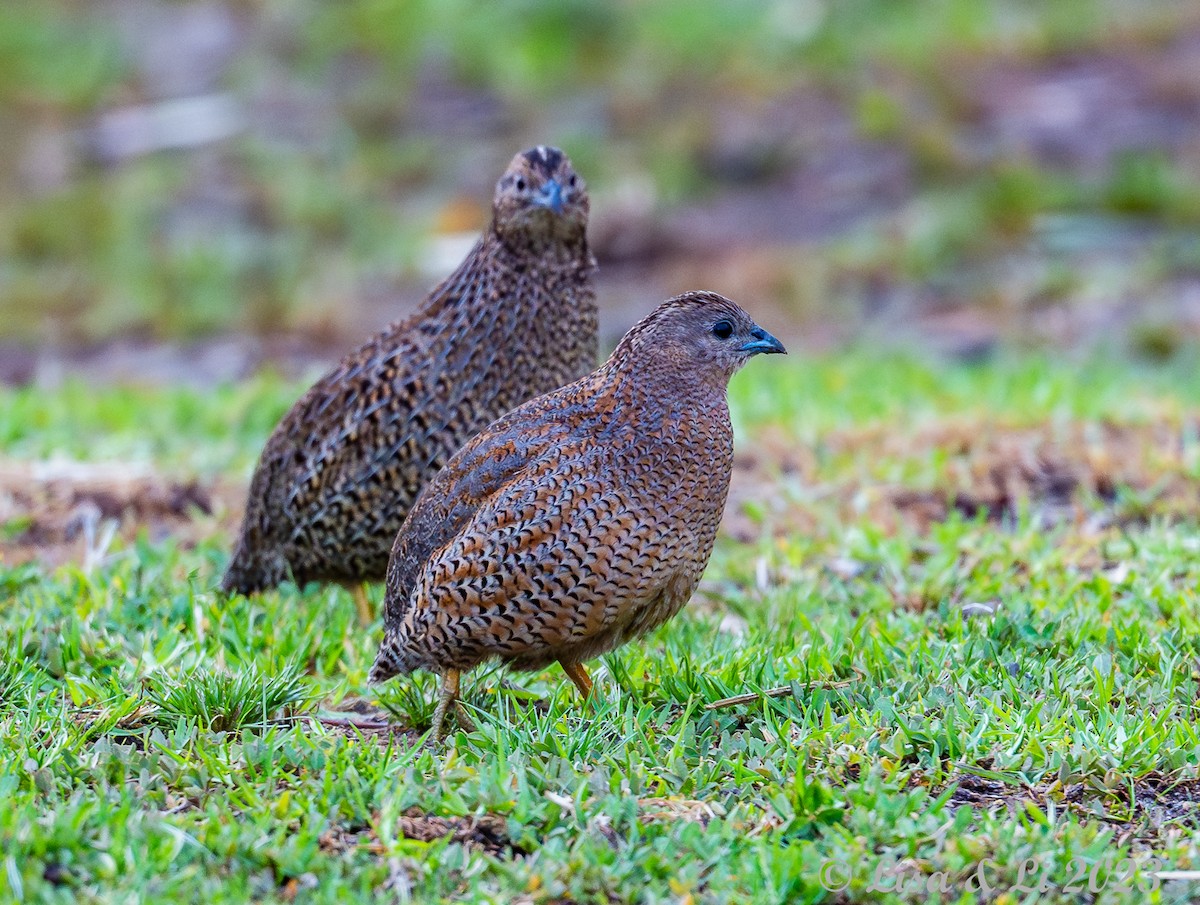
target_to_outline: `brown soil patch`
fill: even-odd
[[[429,843],[449,836],[452,842],[482,851],[495,857],[511,857],[529,854],[525,849],[513,843],[508,835],[505,818],[491,814],[466,817],[442,817],[429,815],[415,808],[407,811],[398,821],[397,833],[405,838]],[[362,846],[374,854],[382,854],[384,850],[378,839],[375,830],[369,827],[338,827],[329,830],[320,837],[319,844],[323,851],[334,854],[341,854]]]
[[[1194,440],[1200,421],[1166,417],[1137,424],[1076,421],[1017,426],[974,419],[948,419],[905,430],[883,425],[829,432],[813,445],[799,444],[778,428],[765,428],[737,454],[723,530],[737,541],[754,542],[766,531],[777,537],[828,534],[833,527],[867,521],[891,532],[907,529],[922,533],[954,515],[1006,525],[1027,511],[1046,525],[1073,526],[1085,534],[1160,518],[1200,522],[1200,482],[1196,478]],[[246,493],[241,483],[172,478],[153,471],[106,464],[0,461],[0,562],[11,565],[37,560],[50,568],[71,562],[87,567],[101,560],[115,540],[130,542],[143,530],[152,542],[171,537],[185,547],[215,534],[234,531]],[[882,461],[893,471],[910,462],[914,481],[900,484],[875,477]]]
[[[831,437],[829,446],[849,450],[866,443],[882,457],[899,459],[916,455],[930,461],[941,460],[935,486],[926,490],[888,488],[885,498],[921,531],[955,511],[970,519],[985,514],[992,522],[1014,519],[1024,507],[1050,522],[1078,521],[1103,510],[1120,522],[1136,521],[1150,514],[1190,518],[1200,514],[1200,487],[1187,471],[1183,424],[1163,421],[1133,425],[1104,422],[1076,422],[1019,427],[970,422],[939,424],[905,437],[881,428],[864,434]],[[1131,491],[1139,500],[1119,503],[1121,490]]]
[[[777,430],[764,430],[754,449],[737,455],[724,529],[739,541],[756,540],[764,526],[777,536],[821,532],[825,526],[866,520],[892,531],[906,528],[923,533],[955,514],[1006,524],[1026,510],[1046,525],[1073,525],[1090,531],[1142,522],[1153,516],[1179,520],[1200,520],[1200,490],[1186,439],[1198,426],[1165,419],[1141,424],[1081,421],[1015,426],[972,420],[949,420],[910,430],[879,426],[829,433],[813,449],[797,444]],[[906,485],[875,479],[872,473],[878,463],[914,463],[920,484]]]
[[[1004,807],[1011,809],[1027,801],[1039,801],[1038,796],[1030,789],[980,777],[973,774],[966,774],[954,779],[957,785],[946,805],[952,809],[962,806],[989,811]]]
[[[1155,775],[1144,779],[1135,785],[1135,804],[1138,812],[1153,824],[1179,823],[1193,829],[1200,827],[1200,779],[1177,780]]]
[[[428,842],[449,836],[452,842],[481,850],[495,857],[509,856],[528,853],[514,844],[508,837],[505,818],[488,814],[479,816],[446,818],[427,815],[413,809],[399,820],[398,830],[405,838]]]
[[[0,562],[11,565],[36,560],[51,568],[72,562],[88,567],[104,557],[115,540],[132,541],[143,530],[153,542],[171,536],[186,545],[212,534],[220,527],[218,519],[230,511],[226,504],[242,492],[218,483],[173,479],[143,468],[112,464],[0,461]]]
[[[1115,828],[1120,845],[1130,842],[1148,844],[1173,828],[1190,833],[1200,828],[1200,779],[1180,779],[1160,774],[1150,774],[1134,781],[1131,786],[1123,778],[1107,787],[1102,778],[1064,786],[1055,783],[1037,786],[1024,786],[989,779],[966,773],[952,780],[958,784],[946,805],[951,809],[963,806],[989,811],[1004,808],[1014,812],[1030,801],[1042,809],[1052,802],[1086,820],[1099,820]]]
[[[638,800],[641,821],[647,823],[682,821],[699,823],[705,829],[712,820],[724,815],[724,810],[721,805],[701,800],[662,798],[647,798]]]
[[[341,701],[336,712],[326,711],[306,715],[305,719],[310,726],[321,725],[326,731],[359,741],[373,741],[382,746],[395,745],[399,747],[411,748],[420,742],[423,732],[399,722],[393,721],[387,711],[368,699],[362,698],[352,698]]]

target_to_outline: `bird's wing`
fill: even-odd
[[[507,414],[462,447],[432,479],[418,497],[398,533],[388,566],[386,623],[390,626],[402,619],[418,575],[433,553],[450,542],[486,501],[522,472],[535,466],[540,457],[560,444],[572,433],[572,426],[564,420],[550,417],[538,398]]]
[[[522,469],[470,513],[450,539],[433,551],[427,563],[412,576],[412,589],[396,635],[432,662],[470,662],[496,655],[519,658],[582,645],[639,618],[640,610],[660,597],[680,569],[668,546],[678,539],[662,537],[663,514],[619,481],[583,480],[581,475],[621,473],[613,464],[614,448],[590,439],[568,437],[542,453],[533,467]]]

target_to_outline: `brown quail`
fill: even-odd
[[[604,366],[571,384],[532,400],[494,422],[455,455],[420,496],[397,535],[387,574],[385,635],[369,678],[375,683],[420,668],[443,675],[442,698],[435,716],[434,735],[439,735],[447,707],[457,698],[460,673],[494,657],[527,671],[558,661],[586,698],[592,685],[582,663],[653,629],[676,614],[691,596],[711,553],[731,476],[733,438],[726,396],[729,378],[755,353],[784,353],[784,347],[731,301],[713,293],[692,292],[667,301],[629,331]]]
[[[249,593],[274,586],[285,580],[347,583],[383,580],[395,535],[422,487],[463,443],[508,409],[592,371],[597,358],[597,313],[592,275],[596,266],[585,236],[589,206],[585,185],[561,150],[540,146],[516,155],[496,187],[491,224],[459,268],[431,292],[417,313],[375,335],[316,383],[282,419],[267,442],[251,483],[244,522],[223,582],[224,590]]]

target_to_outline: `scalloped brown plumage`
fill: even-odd
[[[225,590],[252,593],[287,580],[351,582],[383,580],[395,535],[421,488],[463,443],[498,416],[530,398],[571,381],[596,367],[597,315],[592,277],[595,265],[586,240],[588,196],[566,155],[542,145],[516,155],[497,185],[491,224],[465,261],[430,294],[417,313],[374,336],[322,378],[286,414],[268,440],[251,483],[242,529],[222,584]]]
[[[691,595],[710,556],[729,486],[734,444],[726,397],[729,378],[754,353],[785,351],[736,304],[714,293],[692,292],[667,301],[628,332],[604,366],[572,384],[532,400],[496,421],[456,454],[419,497],[398,534],[388,569],[384,638],[369,679],[374,683],[420,668],[443,674],[443,695],[434,723],[438,733],[449,703],[456,699],[460,672],[494,657],[530,671],[558,661],[586,697],[592,686],[582,663],[653,629],[676,614]]]

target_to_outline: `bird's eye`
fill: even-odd
[[[575,174],[571,174],[568,181],[569,186],[575,187],[577,183],[577,177]]]
[[[520,192],[525,190],[526,186],[526,183],[524,179],[520,177],[518,177],[515,183],[516,190]]]
[[[714,336],[722,340],[728,339],[733,334],[733,326],[728,320],[719,320],[712,326],[711,331]]]

